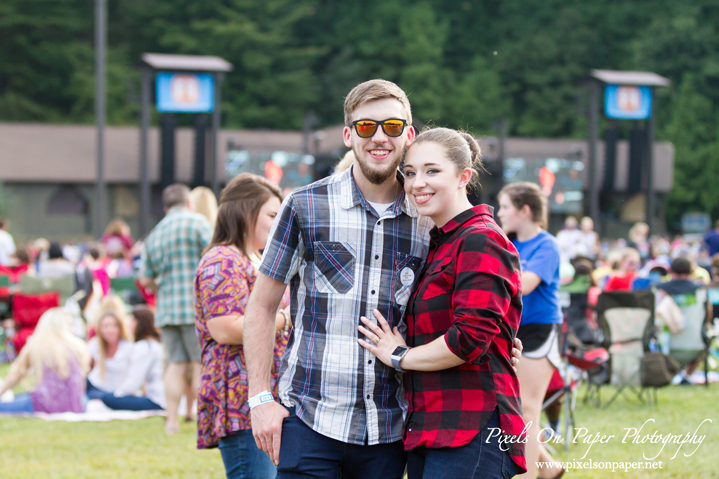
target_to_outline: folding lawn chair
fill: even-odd
[[[10,308],[11,294],[10,289],[11,283],[9,275],[0,275],[0,319],[4,318],[7,313],[9,312]]]
[[[50,292],[58,292],[60,304],[64,304],[67,299],[76,291],[76,275],[68,275],[54,278],[40,277],[25,275],[20,277],[20,291],[24,294],[38,294]]]
[[[677,333],[669,333],[669,353],[684,369],[688,364],[704,357],[705,386],[708,387],[708,352],[711,341],[707,335],[707,289],[701,288],[689,294],[677,294],[671,295],[682,314],[684,322],[684,329]]]
[[[616,393],[604,407],[608,407],[621,394],[626,395],[627,389],[635,393],[640,401],[644,402],[644,394],[649,390],[642,386],[641,365],[645,352],[649,351],[649,343],[654,333],[654,292],[641,290],[628,292],[622,291],[605,292],[599,295],[597,309],[599,326],[603,334],[603,347],[609,351],[609,383],[617,388]],[[651,396],[647,396],[647,401],[651,403]]]
[[[589,371],[602,366],[608,361],[608,352],[602,348],[592,348],[586,351],[574,351],[570,349],[568,339],[571,329],[565,322],[563,326],[562,354],[564,367],[556,369],[550,383],[542,408],[544,410],[557,400],[564,399],[564,428],[563,435],[565,450],[568,451],[575,423],[574,416],[574,411],[576,403],[576,390],[585,371]]]
[[[19,354],[28,339],[32,334],[40,318],[44,312],[51,308],[59,306],[59,294],[56,292],[51,292],[34,295],[30,295],[19,293],[13,294],[13,319],[15,326],[15,333],[12,339],[15,348],[15,352]]]
[[[141,295],[136,283],[136,280],[132,277],[117,277],[110,279],[110,292],[120,297],[128,308],[131,309],[133,305],[141,302]]]

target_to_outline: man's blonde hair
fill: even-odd
[[[408,125],[412,125],[412,117],[410,104],[406,93],[398,86],[394,83],[386,80],[378,79],[363,82],[352,89],[345,99],[344,106],[344,115],[345,125],[349,125],[352,120],[352,113],[360,106],[371,101],[387,99],[396,99],[401,103],[406,112]]]

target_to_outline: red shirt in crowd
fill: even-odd
[[[433,448],[462,446],[469,443],[480,432],[497,408],[503,434],[515,436],[519,443],[507,443],[510,456],[521,469],[526,470],[522,433],[525,425],[522,416],[519,381],[512,367],[511,358],[512,342],[519,326],[522,308],[521,291],[521,270],[517,251],[495,222],[490,207],[479,205],[458,215],[441,228],[432,228],[429,256],[421,280],[411,299],[407,314],[408,334],[407,341],[410,346],[421,346],[443,336],[451,352],[468,362],[454,368],[432,372],[409,372],[403,377],[410,407],[405,436],[405,446],[407,450],[422,446]]]
[[[637,272],[631,271],[624,275],[619,275],[611,276],[608,280],[605,286],[604,291],[608,292],[613,291],[631,291],[633,282],[638,276]]]

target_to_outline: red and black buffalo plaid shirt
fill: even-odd
[[[519,381],[511,365],[511,349],[520,321],[522,307],[521,292],[521,271],[517,250],[494,221],[490,206],[479,205],[458,215],[441,228],[432,228],[429,255],[418,286],[411,299],[407,317],[407,342],[411,347],[425,345],[440,337],[444,338],[449,349],[466,363],[454,368],[433,372],[408,372],[404,377],[409,407],[404,447],[409,450],[422,446],[430,448],[455,447],[467,444],[480,432],[497,408],[503,434],[515,436],[519,442],[508,443],[510,456],[520,468],[526,469],[522,432],[524,428],[521,405]]]

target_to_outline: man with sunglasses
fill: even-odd
[[[398,170],[405,148],[415,139],[409,102],[405,93],[394,83],[382,80],[372,80],[356,86],[345,99],[344,143],[354,151],[355,163],[344,172],[291,192],[283,203],[269,237],[258,276],[244,318],[244,347],[247,363],[252,427],[257,446],[266,452],[278,467],[279,478],[402,478],[406,460],[402,439],[407,405],[400,372],[385,365],[357,343],[360,317],[375,318],[373,311],[378,310],[393,328],[405,329],[403,317],[410,295],[427,256],[432,221],[419,215],[403,191],[403,176]],[[283,359],[276,402],[269,387],[275,314],[287,284],[291,285],[293,332]],[[364,337],[369,341],[378,342],[378,337]]]
[[[258,278],[245,315],[245,352],[248,364],[249,392],[253,430],[257,443],[279,467],[279,477],[401,478],[406,465],[402,441],[404,418],[407,408],[400,373],[379,361],[357,343],[360,316],[375,318],[371,311],[378,309],[392,325],[404,328],[402,320],[411,289],[426,258],[431,220],[420,217],[404,193],[399,167],[405,148],[415,138],[408,96],[394,83],[374,79],[356,86],[345,99],[344,143],[354,151],[355,163],[343,173],[319,181],[291,193],[283,203],[268,240]],[[267,327],[269,315],[274,316],[287,283],[291,285],[294,332],[283,361],[277,403],[270,392],[271,332]]]

